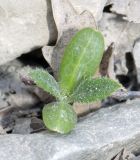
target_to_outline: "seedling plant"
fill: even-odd
[[[80,31],[74,36],[65,49],[64,53],[59,69],[57,80],[45,70],[39,68],[33,69],[29,69],[29,75],[36,85],[52,95],[56,98],[55,102],[45,105],[42,112],[42,115],[45,126],[50,130],[65,134],[70,132],[75,126],[77,122],[77,116],[74,110],[72,105],[76,102],[83,103],[89,103],[102,100],[109,96],[121,87],[119,83],[113,80],[106,77],[102,77],[96,78],[93,77],[98,69],[103,55],[104,49],[104,39],[101,33],[91,28],[85,28]]]

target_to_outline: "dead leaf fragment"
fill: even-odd
[[[107,50],[105,52],[102,59],[100,66],[100,72],[101,76],[107,76],[111,78],[111,79],[115,79],[114,64],[114,57],[113,53],[114,47],[114,43],[111,43]]]

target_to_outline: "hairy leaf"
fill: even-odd
[[[78,83],[81,78],[86,77],[92,76],[96,71],[101,61],[104,49],[104,39],[101,33],[93,29],[89,28],[85,28],[80,31],[73,37],[71,41],[66,48],[64,52],[64,56],[63,57],[60,65],[59,76],[58,78],[60,82],[61,88],[68,94],[72,93],[72,92],[74,88]]]
[[[107,78],[98,78],[94,79],[90,78],[90,79],[83,80],[77,87],[73,94],[71,98],[71,101],[76,102],[80,102],[85,103],[89,102],[98,101],[103,99],[111,95],[114,91],[118,90],[121,86],[119,83],[111,79]]]
[[[53,131],[55,131],[61,133],[67,133],[69,132],[74,128],[77,121],[77,116],[75,112],[72,107],[72,106],[66,103],[62,103],[58,102],[57,103],[53,103],[46,105],[43,109],[43,120],[47,128]]]
[[[47,71],[39,68],[35,68],[37,69],[30,69],[29,71],[29,75],[33,81],[37,84],[37,86],[41,88],[45,91],[50,93],[52,95],[59,99],[61,99],[61,95],[58,83],[56,81]]]

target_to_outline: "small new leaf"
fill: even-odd
[[[45,91],[50,93],[52,95],[59,99],[61,99],[61,92],[58,84],[54,78],[45,70],[38,68],[34,69],[30,69],[29,71],[29,75],[33,81],[37,84],[37,86],[41,88]]]
[[[72,102],[77,102],[86,103],[96,101],[102,100],[109,96],[114,92],[120,88],[121,88],[121,85],[117,82],[111,79],[107,78],[97,78],[95,79],[91,78],[89,79],[83,80],[77,87],[74,92],[71,98],[70,98]]]
[[[43,114],[42,112],[43,118],[43,120],[47,128],[53,131],[66,134],[67,133],[68,133],[74,128],[77,121],[77,116],[71,105],[67,104],[68,103],[57,102],[55,103],[51,103],[47,105],[43,108]]]
[[[101,32],[95,30],[91,28],[85,28],[78,32],[72,39],[66,48],[64,52],[64,56],[63,57],[60,66],[59,75],[58,80],[59,78],[61,88],[64,90],[67,95],[71,94],[76,86],[83,77],[89,77],[94,75],[101,61],[104,50],[104,39],[101,33]]]

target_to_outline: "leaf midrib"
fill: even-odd
[[[80,64],[81,60],[83,57],[87,48],[88,47],[91,40],[92,36],[91,36],[88,41],[87,44],[84,49],[80,57],[74,70],[70,80],[70,86],[72,86],[72,83],[76,74]]]

